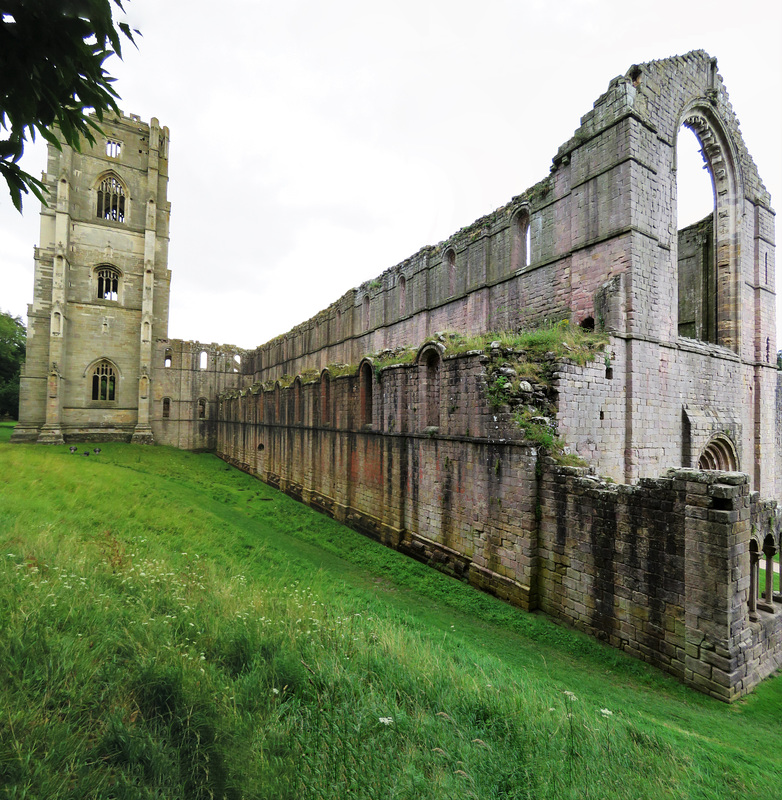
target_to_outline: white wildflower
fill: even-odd
[[[379,717],[379,722],[384,725],[389,725],[393,723],[393,718],[389,716],[390,717]]]
[[[576,696],[573,692],[569,691],[563,691],[564,695],[570,700],[577,700]]]
[[[607,718],[613,715],[613,712],[606,708],[602,708],[604,709],[600,709],[600,713],[603,717]]]

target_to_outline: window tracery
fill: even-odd
[[[102,267],[97,270],[97,299],[106,300],[117,302],[119,299],[119,291],[120,275],[118,271],[109,267]]]
[[[115,402],[117,398],[116,385],[116,377],[113,365],[109,362],[105,360],[100,362],[93,368],[92,375],[92,401]]]
[[[97,193],[97,218],[125,223],[126,196],[123,184],[113,175],[108,175],[100,182]]]

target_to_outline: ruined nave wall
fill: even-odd
[[[439,365],[438,392],[433,393],[434,370],[423,349],[417,363],[374,370],[366,360],[357,372],[289,384],[272,383],[225,394],[219,408],[218,454],[228,462],[383,543],[524,608],[537,608],[659,667],[712,696],[730,702],[782,664],[782,626],[775,600],[749,618],[751,542],[780,541],[773,504],[761,504],[744,474],[677,469],[634,486],[608,483],[582,468],[557,466],[524,437],[509,413],[493,408],[486,395],[489,356],[479,353],[444,356]],[[601,362],[581,368],[564,361],[555,365],[559,383],[590,382],[609,399],[614,387]]]

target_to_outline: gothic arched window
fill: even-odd
[[[124,188],[120,181],[113,175],[108,175],[99,183],[97,194],[97,218],[119,222],[125,222],[126,197]]]
[[[98,401],[115,402],[117,397],[116,386],[116,377],[113,365],[109,362],[105,360],[100,362],[93,368],[92,375],[92,401]]]
[[[120,275],[118,271],[112,268],[106,267],[102,267],[97,270],[97,298],[102,300],[119,301],[119,291]]]

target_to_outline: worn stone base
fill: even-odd
[[[523,609],[529,611],[535,610],[536,606],[535,598],[531,588],[516,581],[474,564],[470,564],[468,579],[470,584],[475,587]]]
[[[92,442],[129,442],[132,436],[131,432],[119,429],[104,429],[102,430],[89,430],[69,431],[65,433],[64,437],[65,443]]]
[[[147,426],[146,427],[138,426],[131,437],[131,443],[149,445],[154,444],[154,436],[151,428]]]
[[[37,439],[37,443],[42,444],[48,444],[59,445],[64,444],[64,439],[62,431],[60,427],[50,427],[44,426],[41,431]]]
[[[10,439],[10,443],[33,443],[37,442],[41,430],[38,427],[24,426],[17,424],[12,433]]]

